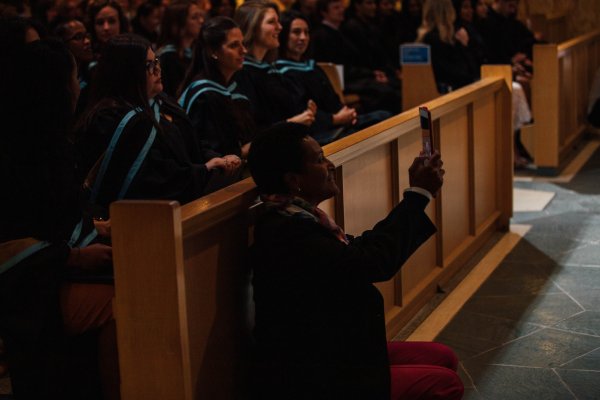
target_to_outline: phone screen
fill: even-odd
[[[433,140],[432,127],[431,114],[427,107],[419,107],[420,122],[422,133],[422,142],[423,152],[426,156],[430,157],[433,152]]]

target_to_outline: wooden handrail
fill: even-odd
[[[596,40],[600,38],[600,29],[578,36],[574,38],[561,43],[557,45],[558,53],[559,57],[563,57],[570,51],[582,45],[588,44],[591,41]]]

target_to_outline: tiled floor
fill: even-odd
[[[542,211],[515,212],[512,223],[532,226],[527,233],[435,339],[454,348],[461,361],[461,375],[466,387],[465,400],[505,400],[570,399],[585,400],[600,399],[600,150],[597,150],[579,173],[569,182],[536,180],[515,182],[515,189],[551,192],[556,194]]]

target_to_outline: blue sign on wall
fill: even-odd
[[[416,65],[423,65],[430,64],[431,60],[430,53],[430,46],[425,44],[410,43],[412,44],[404,44],[400,46],[400,64],[403,65],[407,64]]]

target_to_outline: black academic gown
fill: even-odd
[[[302,113],[307,107],[307,103],[302,103],[301,99],[294,95],[293,89],[289,87],[279,72],[269,63],[256,60],[254,58],[247,56],[242,69],[235,74],[234,79],[238,86],[238,92],[248,98],[250,105],[250,109],[256,125],[259,130],[265,129],[278,122],[284,121],[289,118]]]
[[[69,338],[64,334],[59,299],[59,290],[67,274],[66,262],[72,246],[82,246],[82,240],[94,237],[92,220],[82,217],[80,187],[75,171],[74,151],[64,137],[55,139],[52,143],[26,143],[7,145],[4,141],[0,154],[0,184],[4,189],[0,204],[0,333],[6,348],[6,357],[9,362],[13,391],[18,399],[60,398],[64,399],[99,398],[100,391],[95,361],[96,346],[93,335],[82,348],[80,338]]]
[[[192,53],[191,49],[185,49],[184,52],[183,57],[180,57],[178,51],[175,46],[171,44],[172,45],[166,45],[158,49],[156,53],[160,61],[161,69],[161,79],[163,86],[163,91],[172,97],[176,97],[177,92],[185,77],[186,72],[192,60]]]
[[[196,143],[192,127],[187,117],[179,107],[171,104],[163,98],[160,107],[160,125],[156,127],[149,116],[142,112],[128,114],[134,109],[124,105],[104,108],[96,113],[81,136],[78,144],[83,171],[87,171],[87,179],[90,192],[90,202],[97,206],[96,213],[107,213],[111,202],[121,199],[169,199],[186,203],[203,195],[207,184],[211,176],[204,163],[208,160]],[[118,127],[127,115],[131,116],[117,140]],[[112,140],[114,149],[108,152]]]
[[[214,81],[200,77],[190,83],[179,99],[179,103],[190,118],[199,145],[207,151],[213,157],[221,157],[228,154],[240,155],[242,145],[252,141],[255,135],[256,131],[250,110],[250,104],[247,97],[237,92],[237,82],[226,87]]]
[[[290,86],[295,89],[296,96],[300,97],[304,103],[313,100],[318,106],[315,124],[325,129],[329,129],[333,128],[333,114],[337,113],[343,106],[337,94],[334,90],[324,72],[316,64],[314,60],[310,60],[299,62],[281,59],[275,62],[275,66],[282,75],[290,82]]]
[[[414,251],[436,231],[424,211],[428,199],[419,194],[407,192],[403,201],[383,220],[372,229],[351,240],[349,245],[343,244],[329,231],[311,219],[284,216],[274,211],[265,213],[255,227],[255,240],[250,253],[253,276],[255,316],[256,363],[254,381],[259,399],[353,399],[390,400],[390,381],[383,302],[382,297],[373,283],[390,279]]]

